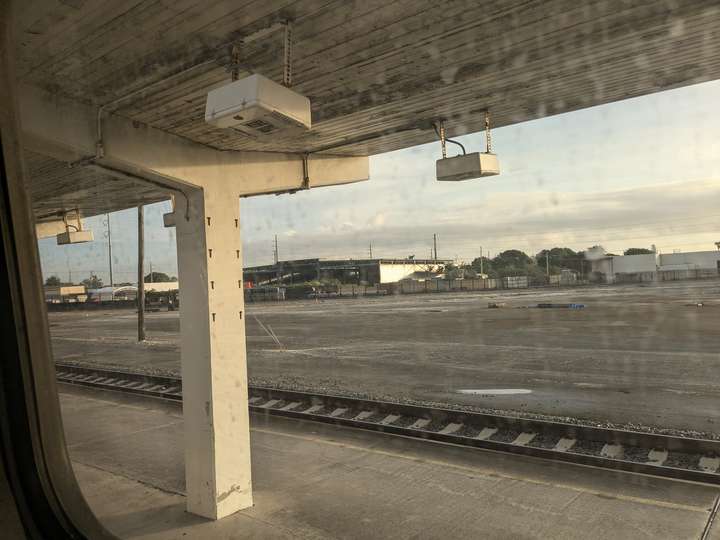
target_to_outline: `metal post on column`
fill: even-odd
[[[144,314],[145,302],[144,279],[144,207],[141,205],[137,207],[138,227],[138,273],[137,277],[138,281],[137,293],[138,325],[138,341],[141,342],[145,340],[145,319]]]

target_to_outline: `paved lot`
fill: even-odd
[[[452,404],[577,418],[586,420],[720,434],[720,298],[720,281],[667,283],[660,286],[620,286],[564,290],[442,294],[249,305],[247,311],[248,360],[250,376],[255,383]],[[57,360],[118,365],[134,368],[179,372],[178,313],[148,314],[148,344],[134,344],[135,314],[130,311],[50,313],[54,349]],[[527,308],[540,302],[578,302],[587,305],[583,310]],[[256,321],[272,328],[283,346],[278,346]],[[487,309],[490,301],[507,302],[504,309]],[[520,393],[500,393],[492,390],[524,390]],[[460,390],[481,390],[463,395]]]

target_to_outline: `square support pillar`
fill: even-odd
[[[181,285],[180,320],[181,330],[181,366],[182,370],[187,508],[189,512],[211,519],[218,519],[252,505],[250,445],[241,241],[240,234],[240,200],[230,186],[213,184],[201,189],[187,190],[190,209],[187,214],[185,197],[177,197],[176,224],[179,278]]]

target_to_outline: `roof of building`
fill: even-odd
[[[248,273],[271,272],[275,272],[278,268],[287,267],[312,266],[320,265],[321,269],[346,269],[355,268],[363,266],[386,265],[445,265],[454,262],[448,259],[419,259],[399,258],[401,259],[387,258],[357,259],[324,259],[314,258],[312,259],[284,260],[273,264],[248,267],[244,268],[244,272]]]

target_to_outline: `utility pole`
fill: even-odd
[[[138,315],[138,342],[145,341],[145,325],[144,312],[145,302],[144,279],[144,207],[141,205],[137,207],[138,227],[138,265],[137,272],[138,282],[137,293]]]
[[[437,236],[434,232],[433,237],[433,246],[434,260],[436,260],[438,259],[437,252]]]
[[[549,251],[546,250],[546,274],[548,277],[549,279]]]
[[[149,271],[150,269],[149,276],[149,282],[152,283],[154,282],[153,269],[152,262],[150,259],[149,264]]]
[[[281,271],[279,261],[279,256],[278,243],[277,234],[274,237],[274,257],[276,269],[276,284],[280,287],[281,279]]]
[[[372,247],[372,243],[370,243],[369,246],[369,258],[371,259],[373,258]]]
[[[109,270],[110,286],[114,296],[114,287],[113,272],[112,255],[111,232],[111,226],[109,213],[107,213],[106,216],[107,231],[108,247],[108,256]]]
[[[484,274],[483,267],[483,249],[481,245],[480,247],[480,274]]]

